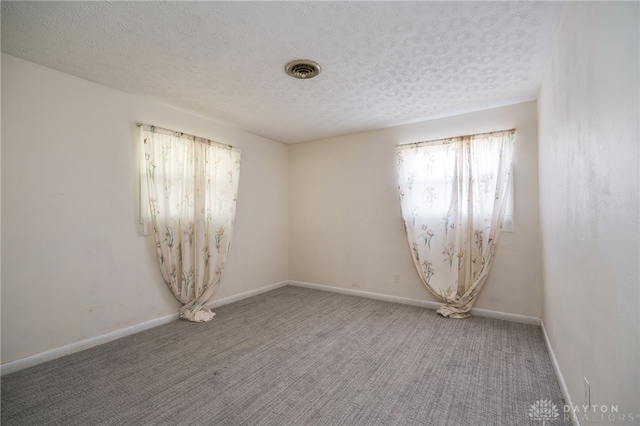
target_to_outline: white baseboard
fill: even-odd
[[[0,365],[0,375],[2,376],[64,356],[96,346],[136,333],[165,324],[169,323],[178,319],[179,315],[176,313],[117,330],[101,335],[93,337],[74,343],[10,362]]]
[[[67,355],[87,349],[133,334],[152,328],[178,320],[180,314],[176,313],[117,330],[101,335],[93,337],[74,343],[0,365],[0,376],[2,376]],[[288,285],[287,281],[283,281],[253,290],[210,302],[206,305],[213,308],[228,304]]]
[[[438,302],[414,299],[377,293],[340,287],[330,286],[312,283],[296,281],[288,281],[289,285],[337,293],[347,295],[357,296],[415,306],[424,307],[431,309],[438,309],[443,303]],[[540,318],[521,315],[488,310],[484,309],[472,308],[471,314],[477,316],[499,319],[514,322],[537,325],[541,324]]]
[[[435,302],[401,297],[352,289],[324,285],[312,283],[296,281],[288,281],[289,285],[313,289],[347,295],[356,296],[379,300],[429,308],[432,309],[436,309],[442,304]]]
[[[489,310],[478,308],[471,308],[471,314],[477,316],[481,317],[485,317],[503,320],[513,322],[535,325],[539,327],[541,323],[541,319],[537,317],[527,316],[518,314]]]
[[[554,371],[560,386],[561,392],[564,399],[566,405],[570,407],[574,406],[571,399],[567,386],[561,371],[556,357],[551,345],[551,343],[548,335],[543,321],[541,321],[541,327],[545,341],[547,351],[551,360]],[[575,412],[572,409],[571,414],[571,421],[574,426],[580,426],[579,420]],[[563,412],[563,406],[560,411]]]
[[[283,281],[264,286],[257,289],[252,290],[217,300],[207,303],[207,306],[213,309],[214,308],[225,305],[244,299],[283,287],[289,284],[287,281]]]

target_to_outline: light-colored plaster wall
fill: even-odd
[[[213,300],[242,293],[288,279],[288,146],[153,102],[64,74],[2,54],[2,331],[2,364],[178,312],[179,305],[162,280],[154,253],[152,236],[142,237],[138,213],[137,136],[136,122],[146,122],[238,146],[242,149],[242,164],[235,234],[226,272]]]
[[[395,146],[399,144],[511,128],[517,128],[516,149],[514,159],[515,189],[515,233],[503,233],[491,274],[475,306],[479,308],[540,318],[542,312],[539,257],[536,102],[515,105],[414,124],[291,145],[289,154],[290,198],[290,259],[289,276],[291,280],[371,292],[420,300],[437,301],[421,282],[413,264],[408,244],[402,228],[397,191]],[[393,275],[400,274],[400,284],[393,283]]]
[[[640,424],[640,343],[639,290],[640,286],[639,125],[639,2],[567,2],[559,25],[554,48],[539,96],[539,120],[540,206],[543,264],[544,311],[543,321],[573,404],[586,404],[583,395],[583,376],[587,377],[591,386],[591,405],[616,405],[625,418],[601,418],[601,407],[594,413],[580,413],[578,418],[582,423],[607,424]],[[629,414],[636,415],[635,421],[629,421]]]

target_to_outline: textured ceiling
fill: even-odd
[[[560,2],[16,2],[2,1],[2,52],[123,91],[152,98],[282,142],[292,143],[390,126],[530,100],[536,97],[562,8]],[[284,74],[284,66],[293,59],[313,59],[322,65],[322,73],[312,80],[296,80]]]

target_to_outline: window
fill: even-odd
[[[503,132],[494,132],[483,134],[466,136],[398,146],[398,160],[402,165],[406,187],[411,190],[413,202],[410,207],[411,222],[414,223],[419,216],[431,223],[437,222],[450,228],[455,225],[452,221],[452,203],[459,205],[462,215],[467,216],[473,204],[485,203],[496,190],[495,186],[502,150],[499,141],[491,136]],[[502,232],[514,232],[514,216],[513,171],[512,166],[508,171],[511,177],[506,182],[506,200]],[[471,205],[460,198],[466,193],[474,201]],[[469,185],[473,185],[474,192],[468,193]],[[419,187],[418,191],[412,190]]]

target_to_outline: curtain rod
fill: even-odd
[[[155,134],[158,129],[158,133],[169,134],[176,136],[184,137],[195,141],[199,140],[199,141],[217,145],[223,147],[227,147],[233,150],[238,150],[239,152],[240,148],[232,145],[219,142],[215,141],[202,137],[165,128],[158,126],[138,122],[135,126],[143,128],[147,125],[149,127],[151,132]]]
[[[494,135],[503,134],[514,134],[517,130],[514,128],[510,129],[495,131],[465,135],[443,138],[425,141],[414,142],[403,144],[398,144],[396,148],[407,148],[412,146],[421,145],[435,145],[440,143],[444,144],[453,142],[457,140],[468,138],[483,137]]]

